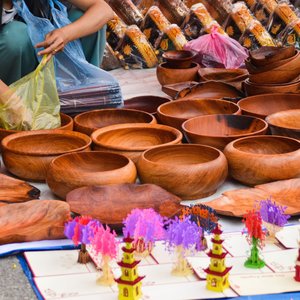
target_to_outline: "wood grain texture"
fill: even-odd
[[[252,186],[269,182],[300,177],[300,141],[288,137],[272,136],[253,136],[239,139],[232,142],[226,146],[224,153],[228,161],[230,175],[235,179],[247,185]]]
[[[273,93],[269,94],[257,95],[241,99],[238,104],[242,111],[242,114],[248,115],[265,119],[269,115],[278,112],[293,109],[300,109],[300,94],[288,94]]]
[[[157,112],[159,121],[163,124],[171,126],[178,129],[182,131],[182,124],[187,120],[194,117],[202,115],[221,114],[241,114],[241,111],[237,104],[228,101],[212,99],[208,100],[203,99],[201,100],[182,100],[174,101],[167,103],[163,104],[157,108]]]
[[[198,144],[203,144],[215,147],[221,150],[229,143],[234,140],[246,136],[257,135],[266,133],[268,126],[264,120],[250,116],[236,115],[207,115],[205,116],[199,116],[188,120],[182,124],[183,131],[189,143]]]
[[[247,96],[259,95],[260,94],[281,93],[292,93],[296,94],[299,93],[300,89],[300,80],[298,80],[284,84],[274,84],[254,83],[250,82],[247,78],[243,83],[243,89],[245,92]]]
[[[71,153],[59,156],[50,163],[48,172],[47,173],[47,183],[53,193],[65,200],[67,193],[75,189],[83,186],[113,184],[128,183],[133,183],[136,181],[137,173],[136,168],[133,162],[125,156],[109,152],[91,151],[93,152],[83,152]]]
[[[69,205],[65,202],[54,200],[34,200],[23,203],[19,203],[1,206],[0,209],[0,244],[32,241],[56,239],[64,238],[63,229],[64,231],[64,225],[70,216],[70,210]]]
[[[13,134],[2,140],[2,155],[3,161],[7,169],[13,174],[20,178],[35,181],[44,181],[46,177],[46,173],[51,160],[60,155],[65,153],[69,153],[79,151],[86,151],[90,150],[91,140],[89,137],[81,133],[64,130],[43,130],[39,131],[25,131]]]
[[[24,181],[13,178],[9,176],[3,175],[5,174],[0,174],[0,201],[1,201],[9,203],[22,202],[28,201],[34,199],[38,199],[40,196],[40,190]]]
[[[141,182],[156,184],[180,197],[184,200],[201,198],[213,194],[224,181],[227,175],[227,162],[223,153],[216,149],[202,145],[171,145],[158,147],[145,151],[141,156],[137,164],[138,172]]]
[[[64,130],[73,130],[73,119],[69,116],[65,114],[61,113],[60,112],[61,122],[61,126],[55,129]],[[18,133],[20,131],[12,130],[8,130],[1,128],[0,129],[0,144],[5,137],[14,133]],[[0,151],[1,149],[1,143],[0,145]]]
[[[122,154],[127,156],[135,162],[138,160],[142,152],[148,149],[165,144],[177,144],[181,143],[182,137],[182,133],[177,129],[165,125],[153,124],[122,124],[118,125],[112,125],[95,131],[91,136],[93,143],[93,149],[95,150],[108,151]]]
[[[193,81],[198,79],[198,72],[199,66],[198,64],[193,62],[189,68],[180,69],[180,68],[176,69],[169,67],[168,63],[162,63],[157,66],[156,74],[157,76],[158,81],[162,86],[171,84],[189,81]]]
[[[131,211],[133,209],[137,208],[141,209],[152,208],[165,217],[172,217],[180,212],[182,207],[180,204],[181,199],[158,186],[150,184],[118,184],[114,185],[91,186],[79,188],[72,191],[67,195],[66,200],[70,205],[72,212],[83,215],[90,215],[105,224],[122,226],[122,222]]]
[[[219,214],[238,217],[242,217],[250,210],[257,206],[260,200],[264,200],[272,197],[272,201],[275,201],[278,205],[287,206],[286,214],[299,215],[300,213],[300,178],[287,180],[277,181],[255,186],[255,188],[250,188],[240,189],[224,192],[221,197],[219,197],[207,203],[206,204],[215,209]]]
[[[87,135],[91,135],[94,131],[100,128],[111,125],[127,123],[143,123],[156,124],[157,122],[154,116],[148,113],[141,111],[129,109],[121,109],[115,108],[113,109],[106,109],[89,111],[82,113],[78,115],[74,118],[74,126],[76,131],[83,133]]]
[[[123,107],[127,109],[136,109],[142,111],[143,111],[156,115],[157,108],[162,104],[170,101],[172,100],[165,97],[164,97],[149,95],[146,95],[142,96],[138,96],[130,98],[124,100],[124,105]]]
[[[300,140],[300,109],[296,109],[292,110],[287,110],[275,113],[276,114],[269,115],[266,119],[267,123],[268,123],[272,133],[274,135],[286,136],[294,138]]]

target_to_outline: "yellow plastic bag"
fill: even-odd
[[[41,62],[36,69],[36,70],[27,75],[9,86],[9,90],[0,96],[0,127],[7,129],[18,130],[29,130],[50,129],[60,127],[60,103],[57,91],[55,78],[53,57],[48,63],[45,55]]]

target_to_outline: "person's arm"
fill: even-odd
[[[114,16],[113,11],[107,3],[103,0],[70,0],[69,2],[80,9],[84,11],[84,15],[74,22],[64,27],[55,30],[47,34],[43,42],[39,43],[34,47],[39,48],[45,48],[41,51],[37,55],[54,54],[58,52],[63,50],[64,46],[69,42],[74,40],[91,34],[97,31],[107,23]]]

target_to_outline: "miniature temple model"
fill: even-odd
[[[207,286],[206,284],[207,289],[217,292],[221,292],[225,290],[225,289],[229,287],[229,282],[228,278],[229,276],[229,272],[232,267],[226,267],[225,262],[225,258],[228,252],[224,252],[223,249],[222,244],[224,240],[221,239],[220,236],[222,234],[222,230],[217,226],[212,232],[215,236],[211,239],[213,246],[208,255],[210,258],[210,264],[208,268],[204,270],[207,274]]]
[[[128,237],[123,239],[126,245],[122,247],[123,253],[123,257],[121,262],[118,262],[118,265],[121,267],[122,273],[121,277],[115,280],[118,284],[119,291],[119,295],[118,300],[124,300],[128,299],[132,300],[136,300],[141,298],[141,287],[142,283],[141,281],[145,276],[139,276],[137,272],[137,266],[140,261],[135,260],[134,256],[134,252],[133,243],[134,239]]]

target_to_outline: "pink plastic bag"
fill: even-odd
[[[243,67],[245,59],[248,57],[248,51],[243,47],[235,40],[226,35],[221,34],[217,32],[218,28],[213,28],[211,33],[202,36],[187,43],[183,49],[196,51],[198,54],[196,58],[197,62],[204,67],[214,68],[218,68],[235,69]]]

